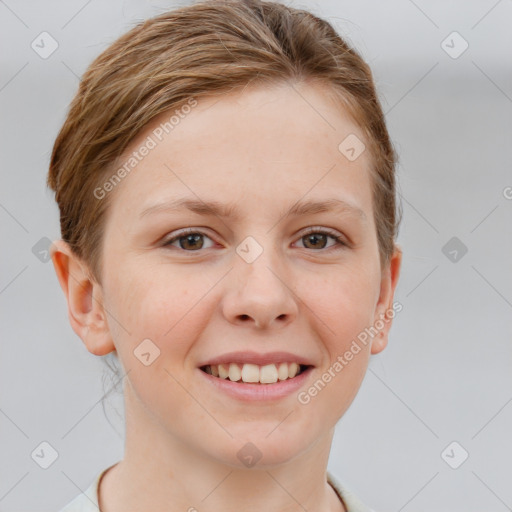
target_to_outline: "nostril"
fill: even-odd
[[[250,318],[249,315],[243,314],[239,317],[243,320],[246,320]]]

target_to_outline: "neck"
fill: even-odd
[[[287,461],[280,464],[243,468],[223,463],[195,449],[164,429],[161,424],[145,412],[128,387],[125,392],[126,427],[125,458],[107,472],[101,482],[99,496],[99,507],[102,512],[160,510],[196,512],[220,512],[229,509],[233,510],[277,512],[341,512],[346,510],[332,487],[327,483],[326,470],[334,429],[306,450]]]

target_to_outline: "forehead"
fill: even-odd
[[[136,164],[114,191],[112,199],[115,207],[123,207],[125,216],[142,211],[155,203],[184,197],[233,203],[236,198],[242,206],[263,208],[268,214],[272,205],[293,202],[307,195],[311,199],[320,197],[328,191],[330,196],[340,193],[340,198],[359,205],[368,215],[371,210],[369,159],[368,151],[364,151],[355,159],[347,158],[345,141],[359,141],[362,147],[364,135],[347,111],[330,99],[326,86],[307,84],[286,84],[271,86],[249,86],[239,91],[199,98],[191,108],[163,113],[149,123],[131,144],[118,165],[126,161],[145,145],[153,146]]]

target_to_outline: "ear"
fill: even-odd
[[[104,355],[115,350],[103,305],[103,293],[101,285],[93,278],[88,266],[77,257],[71,250],[68,244],[62,240],[53,241],[50,253],[59,282],[67,301],[68,307],[68,315],[72,328],[85,344],[88,351],[95,355]]]
[[[397,244],[388,266],[384,269],[381,281],[380,294],[376,307],[374,322],[374,326],[379,332],[373,337],[371,348],[371,354],[376,354],[380,352],[387,346],[388,340],[388,334],[392,324],[392,319],[397,311],[402,309],[393,308],[393,299],[395,290],[398,282],[402,259],[402,250]]]

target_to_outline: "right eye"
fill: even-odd
[[[211,240],[206,234],[202,232],[192,228],[188,228],[177,233],[176,235],[166,241],[163,245],[164,247],[171,246],[175,246],[176,242],[178,244],[178,248],[183,250],[187,252],[196,251],[204,248],[204,237],[205,237]]]

